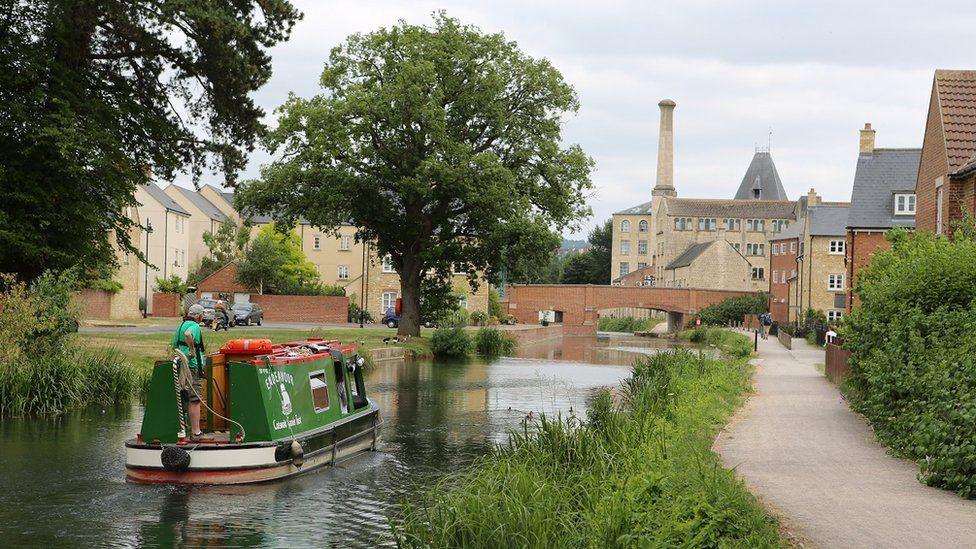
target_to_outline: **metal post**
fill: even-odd
[[[364,327],[365,316],[366,312],[364,307],[365,303],[365,285],[367,273],[367,251],[367,245],[364,240],[363,245],[362,267],[361,278],[360,307],[359,322],[360,328]]]
[[[754,329],[754,351],[758,351],[758,334],[759,332],[757,328],[755,331]]]
[[[149,253],[149,240],[152,230],[151,220],[147,218],[146,233],[146,243],[144,263],[145,282],[144,285],[144,300],[145,302],[143,310],[143,319],[147,318],[149,305],[148,298],[148,290],[149,286],[148,281]]]

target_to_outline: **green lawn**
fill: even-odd
[[[204,341],[208,352],[216,352],[227,340],[243,338],[266,338],[275,343],[301,340],[311,337],[317,337],[327,339],[338,339],[344,343],[358,344],[363,349],[386,346],[382,339],[395,336],[397,331],[383,327],[298,330],[255,328],[234,328],[228,331],[215,332],[204,330]],[[167,359],[167,350],[172,340],[172,332],[146,334],[134,334],[111,332],[103,333],[88,333],[80,335],[80,340],[92,348],[105,348],[116,349],[134,365],[149,369],[158,360]],[[397,343],[397,346],[403,347],[420,357],[430,357],[429,338],[430,330],[424,329],[420,338],[414,338],[409,341]]]

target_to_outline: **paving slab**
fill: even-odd
[[[717,437],[714,448],[727,467],[734,468],[749,488],[801,540],[818,547],[873,547],[896,548],[976,547],[976,503],[950,492],[922,485],[917,479],[918,465],[891,456],[876,442],[872,429],[863,417],[851,411],[836,386],[828,382],[815,365],[824,363],[824,351],[794,338],[792,351],[786,349],[774,338],[759,341],[759,357],[755,362],[755,393]]]

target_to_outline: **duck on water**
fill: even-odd
[[[185,410],[190,391],[196,391],[186,355],[178,349],[172,361],[159,361],[154,365],[140,433],[126,443],[126,480],[137,483],[232,484],[262,482],[300,474],[363,451],[375,450],[379,408],[367,398],[363,375],[363,361],[355,346],[317,339],[272,345],[267,339],[240,339],[228,341],[217,353],[207,355],[200,399],[206,411],[202,418],[207,436],[187,438]]]

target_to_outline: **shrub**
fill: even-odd
[[[730,470],[721,467],[711,449],[713,434],[749,384],[750,369],[744,360],[709,360],[688,351],[670,351],[636,360],[631,377],[623,386],[620,405],[615,405],[609,391],[599,391],[591,401],[587,419],[546,417],[511,434],[508,445],[497,449],[468,470],[442,480],[416,501],[403,504],[401,522],[393,527],[400,547],[490,547],[505,539],[506,545],[529,547],[779,547],[778,526]]]
[[[447,310],[441,313],[436,320],[437,326],[450,328],[451,327],[463,327],[468,325],[469,315],[467,311],[463,309],[457,308]]]
[[[347,321],[351,323],[358,323],[360,320],[360,313],[364,311],[364,322],[369,323],[374,322],[374,319],[368,310],[364,310],[356,303],[350,300],[348,308],[348,314]]]
[[[471,338],[462,326],[456,325],[449,325],[437,328],[434,332],[431,338],[431,351],[435,357],[454,358],[458,358],[467,356],[471,353],[472,343]]]
[[[494,328],[483,327],[477,331],[475,338],[475,349],[478,354],[489,357],[504,356],[509,356],[513,354],[517,344],[515,339],[508,333]]]
[[[177,275],[175,274],[165,279],[156,278],[156,291],[160,293],[170,293],[183,295],[187,293],[187,284]]]
[[[701,309],[698,314],[705,324],[718,325],[726,325],[733,322],[742,322],[746,315],[752,315],[767,311],[769,306],[768,293],[758,293],[748,296],[730,297],[720,302]]]
[[[658,322],[650,319],[636,319],[632,317],[608,318],[600,318],[598,322],[598,330],[609,332],[626,332],[633,333],[639,331],[647,330]]]
[[[860,303],[841,328],[846,348],[851,351],[851,372],[846,382],[852,406],[870,420],[879,439],[898,454],[920,462],[922,480],[931,485],[950,489],[967,498],[976,498],[976,475],[972,466],[976,461],[976,447],[973,443],[973,429],[976,413],[976,311],[976,242],[965,233],[957,233],[955,241],[927,233],[909,234],[898,230],[888,233],[894,247],[874,255],[871,265],[855,281]]]
[[[495,287],[489,287],[488,306],[488,316],[495,318],[501,318],[504,313],[501,307],[499,292]]]
[[[470,319],[471,323],[476,326],[486,326],[488,323],[488,316],[486,312],[480,311],[476,311],[470,314]]]

